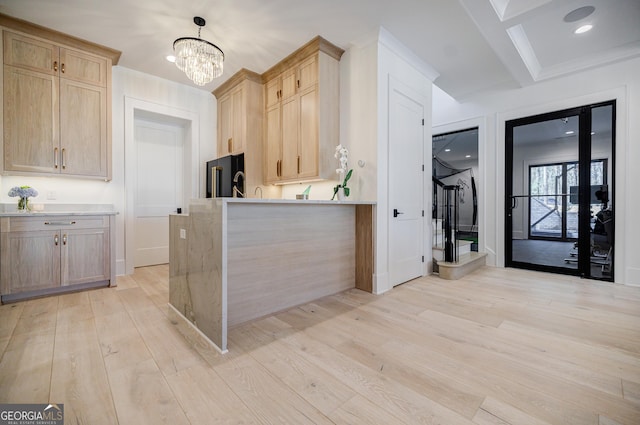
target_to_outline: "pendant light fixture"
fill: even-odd
[[[194,17],[194,22],[198,27],[198,38],[190,37],[184,37],[176,39],[173,44],[176,66],[182,71],[197,85],[202,86],[210,82],[215,78],[219,77],[223,72],[224,52],[214,44],[200,38],[200,33],[206,22],[202,17]]]

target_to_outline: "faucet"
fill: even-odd
[[[264,197],[263,196],[262,189],[260,186],[257,186],[254,191],[254,195],[257,195],[258,189],[260,192],[260,198]]]
[[[238,193],[241,197],[245,197],[244,191],[245,193],[245,175],[243,171],[238,171],[235,175],[233,179],[233,183],[238,183],[238,178],[242,176],[242,190],[238,189],[236,184],[234,184],[233,189],[233,197],[237,197]]]

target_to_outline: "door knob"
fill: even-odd
[[[403,212],[400,212],[396,209],[394,209],[393,212],[393,217],[399,217],[397,216],[403,214]]]

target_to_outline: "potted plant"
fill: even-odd
[[[26,212],[31,210],[29,203],[29,197],[34,197],[38,195],[38,191],[30,186],[25,185],[23,186],[18,186],[11,188],[8,194],[11,197],[19,197],[18,206],[18,212]]]
[[[343,200],[350,195],[350,190],[348,186],[347,187],[348,182],[351,177],[353,170],[348,168],[348,156],[349,152],[348,149],[339,144],[336,148],[336,151],[334,155],[340,162],[340,168],[336,169],[336,171],[340,177],[344,176],[342,183],[335,186],[333,195],[331,199],[333,200],[337,197],[338,200]]]

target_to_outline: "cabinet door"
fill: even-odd
[[[281,100],[285,100],[295,95],[297,91],[297,76],[296,69],[294,68],[283,72],[282,77]]]
[[[276,104],[275,106],[267,110],[266,119],[265,159],[263,165],[265,169],[264,174],[265,183],[273,183],[279,181],[280,177],[279,173],[282,155],[281,134],[281,112],[280,105]]]
[[[10,32],[5,30],[3,33],[4,45],[4,64],[18,67],[51,75],[57,75],[59,67],[59,50],[57,46],[53,44]]]
[[[287,100],[282,103],[282,150],[281,173],[281,179],[284,180],[296,179],[298,175],[299,167],[298,145],[299,137],[299,98],[296,96]]]
[[[107,105],[105,88],[60,78],[60,172],[63,174],[106,177],[108,172],[107,167]]]
[[[316,56],[312,56],[303,62],[298,66],[298,76],[297,87],[300,92],[318,83],[318,62]]]
[[[230,153],[233,121],[233,102],[231,94],[229,93],[220,98],[218,102],[218,109],[219,107],[218,116],[219,121],[218,124],[218,155],[219,157],[228,155]]]
[[[92,282],[104,281],[110,279],[110,269],[109,264],[110,258],[108,229],[101,228],[99,229],[62,229],[60,238],[62,250],[61,253],[62,277],[61,282],[62,286]]]
[[[70,49],[60,48],[60,77],[76,81],[99,86],[106,87],[107,83],[107,59]]]
[[[319,175],[319,163],[318,165],[319,143],[318,112],[318,94],[317,89],[313,88],[300,95],[300,135],[298,147],[299,161],[300,163],[298,173],[298,178],[304,178],[315,177]]]
[[[244,98],[243,98],[245,91],[242,87],[239,87],[231,93],[232,101],[232,127],[230,148],[230,153],[237,154],[244,152],[245,142],[245,126],[244,124],[246,116],[246,112]]]
[[[265,85],[265,100],[266,110],[273,106],[279,103],[280,99],[281,79],[280,75],[269,81]]]
[[[4,112],[4,169],[11,171],[20,171],[50,173],[59,173],[58,87],[59,79],[52,75],[26,70],[10,66],[4,66],[4,94],[3,98]]]
[[[1,277],[3,295],[56,287],[60,287],[60,263],[61,241],[59,231],[46,231],[12,232],[2,233],[1,238],[0,254],[2,262]]]

